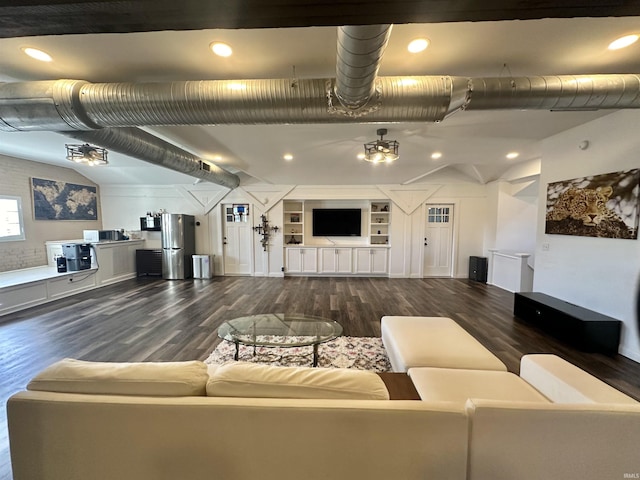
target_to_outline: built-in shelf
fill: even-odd
[[[372,201],[370,204],[370,220],[369,229],[370,245],[389,245],[390,203],[385,201]]]
[[[304,202],[300,201],[284,201],[284,214],[283,229],[284,243],[287,245],[297,245],[304,244]]]
[[[140,217],[140,224],[141,230],[146,231],[161,231],[161,216],[156,216],[154,217]]]

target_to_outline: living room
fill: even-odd
[[[141,231],[140,217],[162,210],[196,216],[196,253],[213,255],[213,279],[164,282],[140,277],[0,317],[0,337],[7,334],[9,349],[26,356],[24,341],[31,335],[41,352],[32,366],[17,368],[22,383],[53,360],[69,354],[93,360],[125,361],[203,358],[215,345],[214,323],[232,312],[240,314],[281,305],[279,291],[290,300],[289,307],[311,308],[303,295],[331,285],[315,303],[344,319],[347,330],[354,336],[380,336],[380,316],[390,314],[453,316],[516,372],[520,356],[537,350],[563,354],[583,368],[590,363],[599,374],[624,366],[610,382],[634,396],[640,384],[640,324],[635,311],[640,278],[640,244],[637,240],[546,234],[547,188],[550,183],[639,168],[640,141],[636,133],[640,112],[631,109],[579,113],[590,117],[547,136],[526,141],[529,154],[495,172],[481,162],[448,166],[419,164],[407,151],[412,141],[424,148],[436,138],[430,125],[424,133],[402,132],[399,161],[388,165],[351,164],[344,156],[342,163],[298,162],[296,181],[271,182],[245,173],[241,161],[231,167],[241,178],[240,186],[232,189],[182,174],[166,179],[171,170],[137,161],[122,167],[118,153],[112,151],[112,172],[109,181],[97,181],[98,176],[82,166],[70,168],[46,160],[52,145],[43,140],[43,160],[15,151],[0,154],[0,194],[21,198],[26,239],[19,242],[0,242],[0,273],[42,266],[49,262],[45,242],[82,239],[84,230],[121,229],[142,238],[145,248],[161,248],[160,232]],[[470,256],[490,257],[492,250],[527,253],[533,274],[533,289],[622,321],[622,332],[618,360],[578,353],[535,331],[524,331],[511,315],[512,294],[495,286],[468,281]],[[297,245],[288,243],[292,232],[284,229],[287,201],[304,203],[302,221],[309,230],[313,206],[363,209],[362,237],[345,239],[305,238],[304,248],[370,248],[369,220],[372,203],[389,204],[388,244],[378,247],[387,253],[386,271],[377,275],[343,274],[337,280],[319,270],[308,274],[291,274],[286,253]],[[96,187],[98,211],[97,220],[73,221],[45,221],[33,219],[33,177]],[[450,205],[454,221],[447,275],[430,276],[426,270],[426,221],[430,205]],[[249,206],[249,268],[236,279],[226,263],[226,209],[235,205]],[[342,310],[333,310],[331,294],[339,298],[350,289],[361,289],[362,309],[338,302]],[[630,73],[640,68],[635,59],[619,65],[598,65],[603,73]],[[273,228],[265,245],[261,233],[251,228],[259,225],[263,214]],[[508,119],[526,127],[528,112],[514,111]],[[397,182],[397,167],[404,161],[415,169]],[[58,78],[57,72],[30,73],[20,79]],[[64,341],[59,344],[41,337],[42,330],[53,336],[64,330]],[[71,340],[76,322],[86,330],[78,344]],[[203,131],[204,127],[175,127],[174,131],[158,129],[168,139],[181,128]],[[164,172],[163,182],[147,181],[158,169]],[[117,175],[129,168],[137,178],[134,182]],[[120,325],[111,312],[116,312],[136,327]],[[12,135],[30,135],[35,132],[0,132],[2,141]],[[158,320],[157,330],[144,320],[140,325],[138,315]],[[477,112],[460,112],[448,120],[459,120],[465,113],[478,120]],[[385,169],[381,175],[362,173],[369,167]],[[156,309],[145,304],[145,295],[162,305]],[[16,377],[7,382],[7,393],[15,392]],[[185,326],[189,313],[202,324]],[[551,112],[559,118],[570,118],[575,112]],[[362,149],[361,130],[351,143]],[[204,136],[200,150],[206,151],[211,138]],[[257,143],[251,133],[238,142]],[[376,285],[388,304],[376,299]],[[484,304],[476,308],[460,298]],[[130,311],[121,299],[132,299]],[[109,341],[119,344],[109,354]],[[415,304],[406,300],[405,294],[413,295]],[[504,134],[514,126],[503,123]],[[317,181],[333,176],[333,183]],[[68,312],[75,320],[65,323]],[[5,441],[0,455],[7,455]],[[379,126],[366,126],[371,133]],[[304,133],[294,128],[288,134]],[[393,131],[393,122],[384,125]]]
[[[99,222],[64,222],[55,228],[26,218],[27,231],[33,231],[25,245],[13,243],[0,245],[3,270],[14,270],[17,259],[26,268],[47,263],[44,241],[81,239],[83,229],[122,228],[126,231],[139,231],[140,215],[171,205],[172,211],[193,214],[202,225],[196,229],[196,242],[198,253],[214,255],[215,275],[223,274],[222,204],[248,203],[255,218],[264,213],[273,225],[282,226],[284,200],[340,200],[351,202],[390,199],[392,216],[389,251],[389,278],[422,278],[421,256],[425,203],[446,203],[454,205],[457,216],[457,228],[452,277],[465,278],[468,274],[468,260],[471,255],[489,256],[489,248],[532,253],[534,272],[534,289],[621,320],[623,324],[620,354],[640,362],[640,343],[634,313],[634,294],[640,268],[639,243],[633,240],[593,238],[544,234],[547,183],[588,175],[633,169],[638,165],[632,153],[639,147],[632,128],[639,115],[631,110],[613,113],[545,140],[541,144],[544,153],[539,161],[519,166],[511,171],[511,181],[501,180],[483,185],[444,175],[410,186],[297,186],[251,185],[228,192],[213,185],[145,186],[99,185],[99,199],[102,216]],[[29,202],[29,178],[36,174],[65,181],[92,183],[72,170],[2,156],[1,163],[6,174],[2,176],[2,188],[19,194]],[[276,232],[272,237],[268,248],[265,252],[256,233],[252,237],[253,276],[282,277],[286,232]],[[509,188],[531,182],[538,191],[525,190],[525,196],[509,195]],[[158,232],[148,232],[148,243],[159,248]],[[590,142],[590,149],[580,150],[577,144],[586,139]],[[221,192],[227,194],[219,204],[211,202]],[[403,202],[404,209],[395,202]]]

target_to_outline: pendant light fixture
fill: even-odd
[[[106,149],[85,144],[80,145],[66,144],[67,154],[66,159],[77,163],[81,163],[93,166],[108,165],[107,155],[108,153]]]
[[[399,143],[395,140],[386,140],[382,137],[387,134],[387,129],[378,129],[376,134],[380,136],[380,139],[375,141],[364,144],[364,160],[373,163],[393,162],[399,158],[398,149],[399,151]]]

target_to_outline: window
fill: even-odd
[[[449,223],[449,219],[450,211],[449,207],[432,207],[428,209],[428,223]]]
[[[21,198],[19,197],[6,196],[0,195],[0,242],[25,240],[24,227],[21,202]]]

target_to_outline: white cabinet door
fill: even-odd
[[[286,272],[291,273],[302,273],[302,263],[301,248],[285,248],[286,256]]]
[[[335,273],[337,269],[337,257],[335,248],[321,248],[318,250],[319,254],[319,269],[318,269],[320,273]]]
[[[286,248],[286,273],[317,273],[317,249],[313,248]]]
[[[340,273],[347,274],[352,273],[352,248],[334,248],[319,248],[319,259],[320,263],[319,268],[319,273]]]
[[[317,249],[313,248],[301,248],[302,266],[302,273],[317,273]]]
[[[385,248],[371,248],[371,273],[378,274],[384,274],[388,273],[388,250]]]
[[[355,273],[366,274],[384,274],[388,273],[388,254],[386,248],[356,248],[356,258]]]

